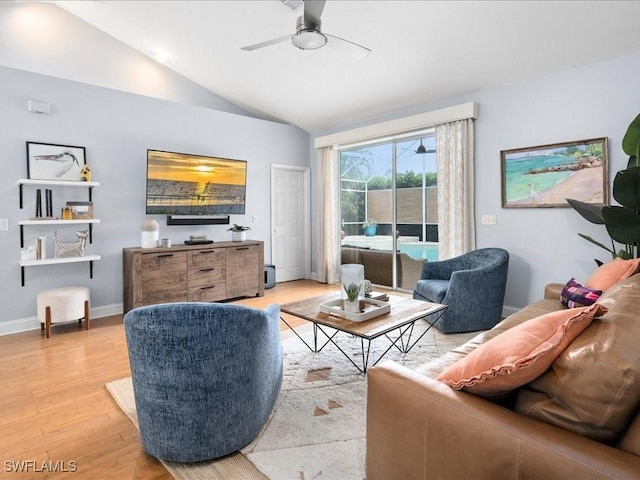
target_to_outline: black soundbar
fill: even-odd
[[[179,215],[177,216],[167,215],[167,225],[205,225],[228,224],[230,223],[230,217],[227,215]]]

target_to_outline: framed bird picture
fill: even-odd
[[[48,180],[75,181],[81,181],[81,173],[82,169],[86,163],[85,151],[85,147],[41,143],[33,142],[26,142],[27,154],[27,174],[29,179]]]

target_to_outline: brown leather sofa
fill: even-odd
[[[543,480],[576,479],[640,479],[640,274],[636,274],[606,291],[598,301],[610,309],[605,315],[595,320],[570,345],[542,376],[498,401],[455,390],[434,379],[438,374],[481,344],[509,328],[540,315],[564,308],[558,297],[563,285],[553,284],[546,287],[544,299],[531,304],[461,346],[416,370],[412,370],[388,360],[368,370],[366,480],[411,479],[494,479]],[[549,386],[552,392],[560,389],[560,384],[580,406],[573,406],[564,419],[554,410],[562,407],[554,396],[541,402],[547,409],[547,414],[519,413],[518,406]],[[602,421],[580,423],[581,416],[595,415],[602,411]],[[598,430],[612,421],[612,429],[603,433]],[[610,395],[610,400],[602,401],[601,396]],[[555,362],[564,362],[564,371]],[[622,408],[627,414],[619,415]]]

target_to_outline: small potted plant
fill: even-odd
[[[344,290],[348,298],[344,301],[344,311],[352,313],[360,313],[360,306],[359,295],[362,285],[358,285],[355,282],[348,285],[344,284],[343,285]]]
[[[363,223],[363,227],[365,236],[374,236],[376,235],[377,227],[377,222],[372,219],[368,219]]]
[[[232,241],[245,241],[246,239],[246,231],[251,230],[251,228],[246,226],[242,226],[237,224],[233,224],[232,227],[228,228],[227,231],[231,231],[232,233]]]

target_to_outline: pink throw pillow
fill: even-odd
[[[494,396],[503,394],[528,383],[544,373],[573,340],[589,325],[594,318],[607,312],[607,308],[598,303],[587,307],[560,310],[540,316],[522,323],[500,334],[478,347],[439,375],[437,379],[458,390],[462,389],[472,393],[484,396]]]
[[[618,257],[611,261],[606,263],[598,267],[590,277],[586,281],[584,285],[591,289],[605,291],[620,281],[625,279],[631,276],[637,272],[640,265],[640,258],[627,260]]]

